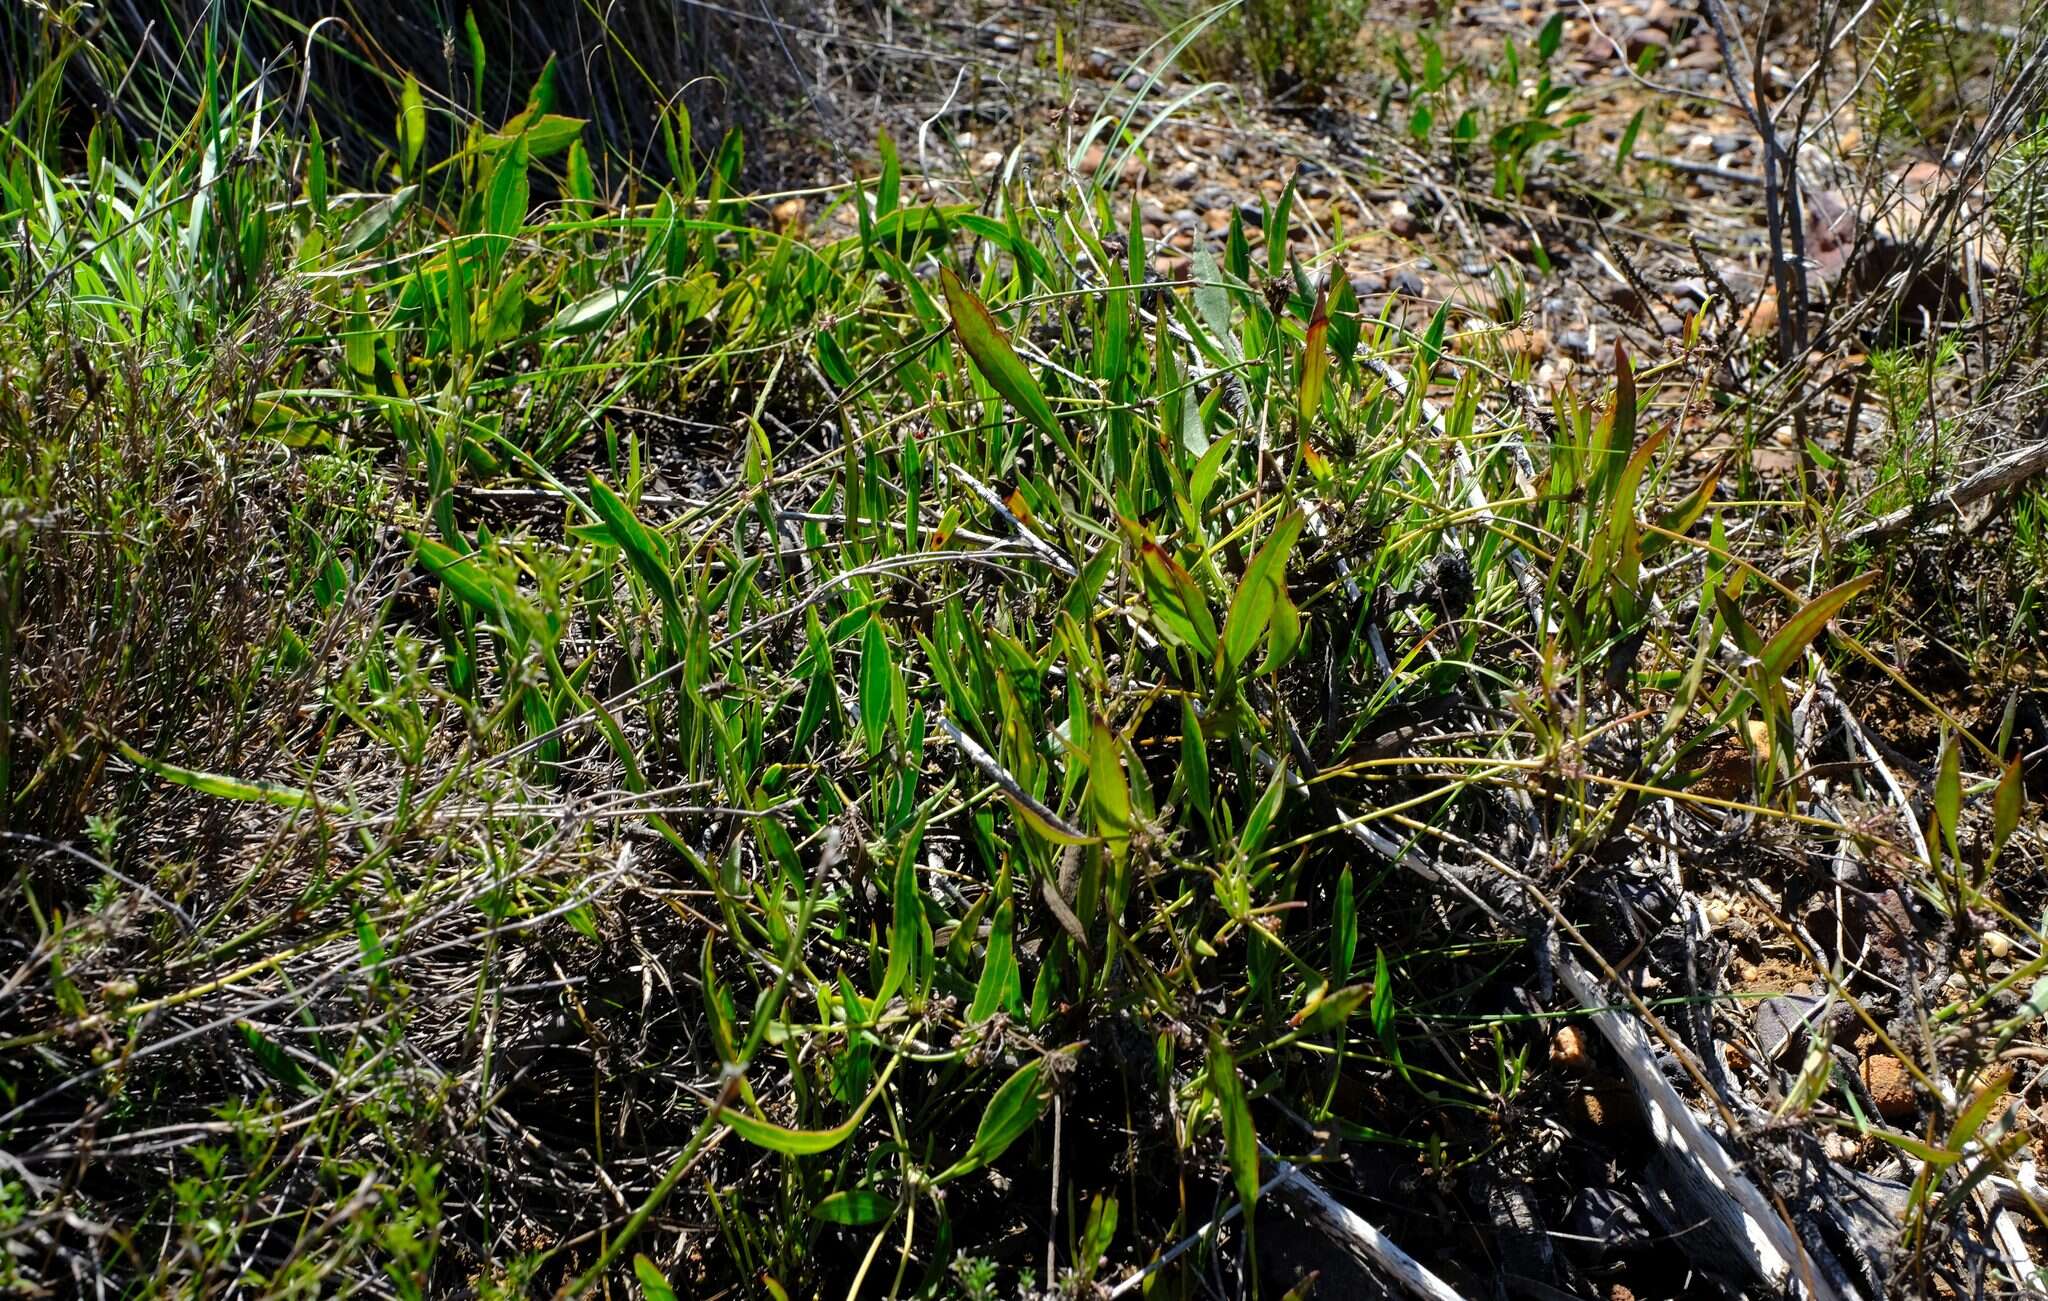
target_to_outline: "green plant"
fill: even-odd
[[[1482,137],[1493,174],[1494,198],[1519,198],[1526,188],[1531,169],[1547,145],[1569,138],[1575,129],[1590,120],[1589,112],[1563,113],[1576,88],[1557,77],[1552,66],[1561,42],[1566,13],[1561,9],[1554,12],[1538,30],[1525,56],[1522,45],[1511,36],[1504,41],[1498,61],[1490,70],[1477,70],[1449,57],[1436,33],[1425,31],[1415,35],[1415,56],[1398,41],[1386,47],[1408,105],[1407,132],[1419,146],[1431,142],[1443,122],[1454,159],[1469,161]],[[1387,114],[1392,84],[1382,99],[1382,117]],[[1491,90],[1484,96],[1475,96],[1475,82]],[[1533,89],[1523,86],[1528,74],[1535,75]]]
[[[136,1294],[539,1293],[995,1295],[1022,1207],[1052,1209],[1050,1287],[1080,1296],[1199,1236],[1186,1268],[1256,1247],[1265,1154],[1356,1143],[1396,1154],[1452,1196],[1467,1171],[1552,1165],[1530,1110],[1558,1094],[1543,1021],[1563,1011],[1673,1032],[1621,982],[1585,1006],[1524,1007],[1558,956],[1684,970],[1639,932],[1557,925],[1605,909],[1617,875],[1705,870],[1659,857],[1688,824],[1721,816],[1874,858],[1957,929],[1984,913],[2025,934],[1996,877],[2031,862],[2009,727],[1994,745],[1960,729],[1935,755],[1930,851],[1918,859],[1810,796],[1803,707],[1829,669],[1870,666],[1871,578],[1774,585],[1759,541],[1802,521],[1691,459],[1707,366],[1613,356],[1535,415],[1467,340],[1485,333],[1453,303],[1423,321],[1365,314],[1334,256],[1252,246],[1239,221],[1173,286],[1149,278],[1142,218],[1099,184],[1037,194],[1021,179],[972,202],[921,202],[887,136],[864,174],[812,200],[845,222],[814,239],[762,227],[740,135],[701,139],[681,108],[655,122],[665,167],[628,195],[597,184],[601,124],[562,112],[545,73],[502,112],[395,77],[365,159],[336,150],[315,117],[280,124],[264,78],[218,43],[144,116],[181,126],[139,140],[102,122],[69,150],[56,87],[73,59],[111,57],[53,16],[0,146],[0,394],[1,759],[11,963],[0,983],[0,1248],[13,1282],[58,1289],[91,1271]],[[1938,1245],[2011,1146],[1995,1096],[1916,1132],[1859,1119],[1921,1161],[1914,1240]],[[1981,1052],[2035,1023],[1988,981],[1930,1016],[1926,1050],[1990,1092]],[[1556,129],[1566,96],[1540,80],[1535,113],[1449,133],[1517,194]],[[1915,426],[1933,385],[1955,356],[1877,362],[1880,399]],[[1737,796],[1703,792],[1710,750],[1729,731],[1769,740]],[[1817,1067],[1795,1096],[1812,1123],[1849,1126],[1855,1101]],[[1425,44],[1410,109],[1443,102],[1467,75]],[[1535,296],[1503,272],[1493,314],[1517,320]],[[1086,133],[1137,150],[1136,110]],[[1245,1227],[1200,1233],[1231,1204]]]
[[[1269,95],[1313,102],[1323,96],[1359,65],[1360,37],[1368,7],[1353,0],[1244,0],[1246,52],[1254,71]]]
[[[1226,78],[1242,71],[1250,74],[1271,100],[1299,104],[1319,103],[1362,65],[1362,34],[1370,8],[1361,0],[1227,0],[1213,8],[1180,10],[1149,0],[1146,4],[1164,26],[1179,27],[1209,19],[1206,31],[1180,51],[1180,58],[1204,78]]]

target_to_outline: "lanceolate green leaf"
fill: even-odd
[[[1957,836],[1962,800],[1960,747],[1954,734],[1943,735],[1937,763],[1937,774],[1933,800],[1937,824],[1943,840],[1952,856],[1959,851]]]
[[[318,807],[312,792],[271,782],[246,780],[181,767],[146,756],[124,741],[116,740],[115,745],[120,754],[130,762],[167,781],[217,797],[301,809]]]
[[[599,328],[609,320],[631,296],[631,290],[624,286],[613,286],[598,290],[561,309],[547,326],[550,334],[557,336],[578,334]]]
[[[864,632],[859,695],[860,720],[868,754],[872,757],[880,753],[886,740],[894,693],[896,667],[887,636],[878,617],[871,617]]]
[[[1217,1104],[1224,1135],[1226,1151],[1239,1201],[1249,1211],[1255,1204],[1260,1181],[1258,1141],[1246,1094],[1234,1060],[1226,1044],[1219,1037],[1210,1043],[1207,1072],[1209,1091]]]
[[[1328,349],[1330,287],[1327,278],[1316,298],[1313,312],[1307,330],[1298,390],[1298,414],[1304,432],[1321,407],[1329,358]]]
[[[2023,773],[2020,759],[2016,757],[2005,765],[1997,785],[1994,797],[1994,825],[1993,836],[1994,852],[2003,847],[2017,828],[2024,809]]]
[[[501,153],[493,166],[485,202],[484,233],[504,238],[516,235],[526,220],[529,195],[528,169],[529,155],[526,142],[522,137]]]
[[[680,609],[671,571],[668,548],[659,535],[648,529],[637,519],[628,503],[615,492],[593,471],[587,476],[592,506],[609,531],[613,541],[622,548],[636,574],[658,598],[671,618],[680,621]]]
[[[1287,562],[1305,524],[1305,514],[1297,510],[1283,519],[1246,569],[1225,620],[1219,652],[1225,673],[1233,670],[1247,661],[1271,626],[1277,605],[1288,600],[1285,578]]]
[[[776,1125],[729,1107],[718,1112],[718,1120],[747,1142],[770,1151],[792,1156],[814,1155],[832,1150],[850,1138],[885,1086],[899,1058],[891,1057],[872,1089],[842,1125],[827,1130],[797,1130]]]
[[[1636,515],[1636,504],[1641,481],[1651,459],[1664,440],[1667,431],[1659,430],[1634,451],[1625,465],[1607,507],[1609,511],[1609,534],[1612,562],[1621,580],[1632,590],[1639,580],[1641,555],[1640,530]]]
[[[1765,681],[1775,682],[1783,677],[1802,653],[1819,635],[1833,616],[1854,596],[1875,581],[1878,572],[1870,571],[1824,592],[1814,598],[1788,620],[1764,647],[1759,657]]]
[[[1043,1059],[1034,1059],[1020,1068],[1000,1087],[987,1105],[969,1150],[952,1166],[937,1176],[934,1182],[943,1183],[980,1169],[997,1159],[1034,1126],[1051,1099],[1041,1087],[1044,1071]]]
[[[643,1301],[675,1301],[676,1294],[668,1280],[650,1258],[643,1254],[636,1254],[633,1261],[634,1274],[640,1286]]]
[[[506,621],[506,632],[515,637],[535,637],[546,632],[546,621],[537,609],[521,595],[512,583],[487,566],[478,553],[464,554],[435,539],[416,534],[412,536],[418,558],[459,600],[486,619]]]
[[[1122,762],[1122,743],[1115,729],[1098,715],[1090,727],[1089,793],[1098,831],[1113,853],[1122,854],[1129,840],[1132,819],[1130,790]]]
[[[812,1217],[825,1222],[847,1226],[860,1226],[879,1223],[888,1218],[898,1205],[897,1201],[867,1190],[853,1189],[834,1193],[822,1199],[811,1210]]]
[[[1161,632],[1172,642],[1191,646],[1204,657],[1213,654],[1217,643],[1217,631],[1206,598],[1192,576],[1153,539],[1141,536],[1138,540],[1139,560],[1146,598]]]
[[[413,172],[425,141],[426,129],[426,117],[422,91],[416,79],[408,73],[402,89],[398,133],[403,172],[410,178]]]
[[[1005,898],[997,906],[991,923],[983,969],[969,1013],[969,1022],[979,1022],[1001,1011],[1017,1014],[1023,1007],[1021,976],[1014,949],[1015,907],[1011,899]],[[1007,872],[999,889],[1008,890]]]
[[[1720,479],[1731,458],[1723,456],[1707,473],[1691,492],[1657,521],[1658,527],[1666,533],[1681,535],[1687,533],[1705,512],[1712,501]],[[1642,541],[1642,555],[1648,558],[1673,540],[1660,533],[1644,537]]]
[[[916,851],[922,840],[922,825],[909,835],[899,853],[892,891],[892,921],[883,979],[871,1006],[878,1016],[904,984],[909,975],[920,939],[922,916],[916,877]]]
[[[1257,803],[1247,817],[1240,837],[1239,856],[1248,862],[1255,857],[1281,806],[1286,786],[1285,765],[1276,765],[1272,778]]]
[[[1204,242],[1197,240],[1194,246],[1192,268],[1194,281],[1193,298],[1203,322],[1227,361],[1238,362],[1243,361],[1243,353],[1237,337],[1231,327],[1229,297],[1222,280],[1222,273]]]
[[[1007,402],[1036,427],[1059,443],[1066,441],[1041,387],[1018,355],[986,306],[949,268],[942,268],[941,282],[955,334],[980,373]]]

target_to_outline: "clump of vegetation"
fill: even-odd
[[[602,145],[543,78],[503,115],[390,78],[387,107],[334,123],[237,58],[207,47],[147,135],[76,117],[58,90],[91,34],[54,21],[37,33],[0,148],[0,726],[0,1282],[24,1290],[186,1294],[707,1294],[1084,1295],[1153,1267],[1159,1287],[1302,1278],[1257,1207],[1314,1186],[1294,1167],[1345,1153],[1427,1268],[1472,1287],[1491,1263],[1432,1225],[1448,1200],[1571,1195],[1597,1160],[1567,1138],[1644,1109],[1718,1180],[1689,1215],[1749,1215],[1845,1135],[1907,1173],[1892,1247],[1836,1260],[1834,1220],[1770,1218],[1741,1252],[1686,1246],[1731,1286],[1786,1285],[1815,1259],[1872,1291],[1944,1268],[2026,1140],[2004,1056],[2046,1012],[2038,872],[2016,725],[1944,724],[1910,822],[1833,803],[1828,774],[1885,770],[1831,683],[1900,677],[1860,639],[1877,577],[1821,558],[1800,587],[1778,579],[1777,530],[1805,508],[1725,488],[1749,467],[1702,467],[1673,436],[1714,386],[1698,314],[1665,360],[1604,351],[1598,380],[1529,405],[1497,324],[1444,304],[1416,322],[1366,309],[1345,277],[1233,224],[1180,284],[1153,275],[1138,212],[1095,183],[1054,195],[1002,185],[986,205],[914,202],[888,139],[868,175],[819,201],[854,214],[840,237],[767,228],[737,132],[702,141],[681,106],[657,121],[664,171],[628,203],[594,179]],[[1842,897],[1889,897],[1945,954],[1938,1007],[1899,1002],[1918,967],[1821,971],[1903,1085],[1878,1108],[1856,1058],[1817,1031],[1784,1068],[1723,1051],[1743,1010],[1700,976],[1701,910],[1682,877],[1738,860],[1758,880],[1813,858]],[[1304,81],[1333,77],[1358,19],[1347,6],[1251,5],[1243,17]],[[1498,194],[1518,193],[1559,98],[1543,91]],[[1739,1069],[1776,1097],[1763,1114],[1726,1080]],[[330,142],[375,138],[359,165]]]
[[[1273,102],[1302,106],[1320,103],[1362,66],[1370,7],[1364,0],[1229,0],[1213,7],[1162,6],[1146,0],[1151,11],[1170,24],[1193,31],[1181,53],[1182,60],[1209,78],[1250,77]]]
[[[1360,65],[1361,39],[1370,7],[1358,0],[1244,0],[1243,21],[1244,51],[1254,73],[1270,95],[1314,103]]]

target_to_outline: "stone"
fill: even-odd
[[[1646,25],[1628,33],[1625,44],[1627,57],[1632,65],[1639,64],[1649,51],[1654,50],[1660,54],[1668,54],[1671,44],[1671,38],[1668,32],[1659,27]]]
[[[1550,1061],[1561,1068],[1581,1075],[1589,1070],[1592,1064],[1590,1039],[1585,1029],[1577,1025],[1567,1025],[1559,1030],[1553,1037],[1550,1048]]]
[[[1750,146],[1751,140],[1748,136],[1738,133],[1717,133],[1712,136],[1710,147],[1715,157],[1725,157],[1742,151]]]
[[[1861,1072],[1865,1086],[1881,1115],[1888,1120],[1903,1121],[1912,1119],[1918,1110],[1911,1076],[1901,1061],[1887,1054],[1876,1054],[1864,1061]]]
[[[1787,994],[1765,1000],[1757,1005],[1753,1014],[1753,1025],[1757,1040],[1766,1057],[1775,1061],[1787,1060],[1803,1050],[1812,1029],[1825,1010],[1824,999],[1804,994]]]
[[[1778,328],[1779,306],[1774,289],[1766,289],[1744,317],[1744,329],[1751,339],[1765,339],[1775,335]]]
[[[1501,342],[1504,349],[1510,356],[1523,358],[1533,361],[1539,360],[1550,350],[1551,342],[1548,331],[1540,327],[1513,327],[1502,333]]]

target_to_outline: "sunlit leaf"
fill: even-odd
[[[800,1130],[783,1127],[759,1119],[732,1107],[726,1107],[717,1114],[719,1122],[729,1127],[742,1139],[766,1150],[789,1156],[814,1155],[832,1150],[851,1137],[885,1086],[898,1059],[892,1057],[873,1087],[842,1125],[824,1130]]]
[[[648,1256],[636,1253],[633,1260],[633,1271],[640,1288],[643,1301],[675,1301],[676,1294],[665,1276]]]
[[[1327,277],[1317,296],[1307,329],[1299,383],[1297,412],[1304,431],[1321,408],[1329,359],[1329,313],[1330,286]]]
[[[401,91],[401,105],[397,131],[399,143],[402,172],[409,178],[414,171],[426,138],[426,117],[423,96],[417,79],[408,73]]]
[[[1090,731],[1089,795],[1098,833],[1114,853],[1121,854],[1127,845],[1132,825],[1131,797],[1122,762],[1122,745],[1115,728],[1098,716],[1092,720]]]
[[[1007,402],[1036,427],[1056,441],[1063,441],[1063,434],[1041,387],[1018,355],[986,306],[949,268],[942,268],[941,281],[954,331],[978,371]]]
[[[811,1209],[811,1217],[825,1222],[846,1226],[861,1226],[875,1224],[887,1219],[897,1207],[897,1201],[867,1190],[853,1189],[834,1193],[820,1200]]]
[[[1230,1165],[1239,1203],[1248,1210],[1255,1205],[1260,1182],[1258,1141],[1246,1094],[1233,1057],[1223,1040],[1215,1037],[1208,1048],[1207,1083],[1210,1094],[1216,1100],[1224,1134],[1226,1154]]]
[[[1034,1126],[1050,1101],[1050,1094],[1043,1090],[1044,1063],[1042,1059],[1033,1059],[1017,1070],[996,1092],[987,1105],[968,1151],[956,1162],[935,1178],[934,1183],[944,1183],[984,1167],[997,1159]]]
[[[1229,672],[1246,662],[1270,629],[1277,609],[1284,604],[1291,615],[1285,579],[1287,563],[1305,525],[1305,514],[1297,510],[1278,523],[1268,541],[1248,564],[1225,619],[1219,651],[1224,672]]]
[[[1875,581],[1878,572],[1870,571],[1826,591],[1815,597],[1790,618],[1763,648],[1759,656],[1762,672],[1767,682],[1782,679],[1799,657],[1824,629],[1831,618],[1854,596]]]

